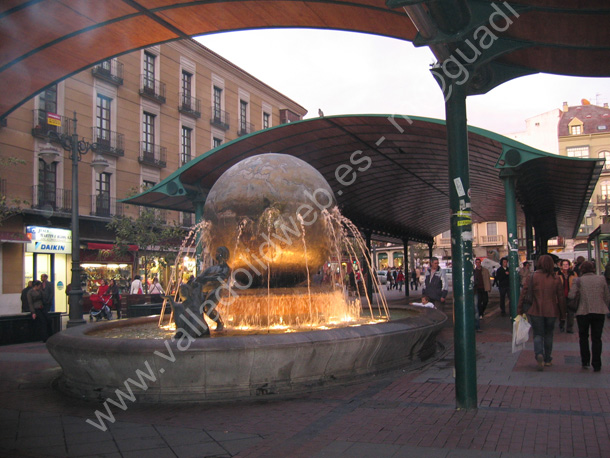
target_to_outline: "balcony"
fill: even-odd
[[[499,246],[504,244],[503,235],[481,235],[479,238],[479,244],[482,246]]]
[[[153,166],[159,168],[166,168],[166,148],[161,146],[152,144],[145,142],[141,142],[141,147],[140,151],[139,162],[142,164]]]
[[[32,188],[32,209],[35,209],[47,211],[54,211],[67,213],[71,212],[72,206],[72,195],[71,190],[57,189],[49,189],[48,187],[35,185]]]
[[[51,131],[60,134],[65,134],[72,135],[72,119],[67,117],[58,115],[54,113],[50,113],[44,110],[36,109],[33,112],[33,123],[32,136],[43,139],[48,139],[48,132]],[[59,126],[55,124],[60,124]]]
[[[92,72],[93,76],[108,82],[117,86],[123,85],[123,64],[115,59],[111,59],[100,63],[96,65],[92,68]]]
[[[166,102],[165,91],[165,83],[158,80],[153,80],[148,78],[144,75],[141,75],[141,84],[139,94],[144,97],[154,101],[158,103],[162,104]]]
[[[451,238],[446,238],[440,237],[437,242],[437,246],[440,248],[444,248],[451,247]]]
[[[222,110],[216,109],[213,105],[211,108],[211,114],[210,123],[211,125],[226,131],[230,128],[230,117],[228,112]]]
[[[96,153],[119,157],[124,156],[124,138],[123,134],[111,131],[103,130],[97,127],[92,127],[92,142],[96,143]]]
[[[109,218],[116,215],[121,217],[123,214],[124,205],[116,200],[115,198],[111,198],[108,193],[100,193],[95,195],[91,195],[91,210],[90,214],[93,216],[105,217]]]
[[[240,125],[237,133],[239,137],[240,136],[248,135],[254,131],[254,128],[252,123],[244,122],[240,122]]]
[[[602,205],[609,204],[610,206],[610,195],[606,195],[602,194],[596,196],[596,202],[598,205]]]
[[[196,119],[200,118],[201,116],[200,100],[194,97],[187,95],[180,91],[179,96],[179,105],[178,109],[180,112],[190,116]]]

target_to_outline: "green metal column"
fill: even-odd
[[[526,244],[526,260],[530,260],[533,259],[534,250],[534,246],[533,241],[534,241],[533,230],[531,222],[531,218],[528,217],[526,212],[525,218],[525,222]],[[533,266],[529,266],[532,268],[533,270]]]
[[[458,409],[477,409],[476,353],[473,280],[471,203],[470,199],[468,137],[466,105],[466,85],[450,82],[452,91],[446,101],[446,112],[451,220],[454,314],[454,336],[456,383],[456,403]]]
[[[500,176],[503,181],[505,192],[506,219],[507,223],[508,245],[509,253],[508,258],[509,262],[510,300],[510,315],[513,320],[517,314],[517,305],[520,292],[520,285],[519,276],[517,270],[519,264],[518,245],[517,226],[516,203],[515,180],[515,172],[510,169],[505,169],[500,172]]]

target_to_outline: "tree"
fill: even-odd
[[[161,221],[159,210],[143,209],[137,219],[127,216],[115,216],[107,226],[109,230],[114,231],[116,236],[115,249],[119,254],[125,254],[128,250],[129,245],[138,245],[140,258],[145,270],[145,278],[147,276],[154,258],[159,258],[163,260],[163,268],[169,263],[173,263],[186,232],[176,224],[168,225]],[[147,293],[147,283],[143,281],[144,287]]]

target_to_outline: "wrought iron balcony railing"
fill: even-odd
[[[194,118],[201,118],[201,106],[200,99],[195,98],[188,95],[180,91],[179,96],[179,111],[190,116]]]
[[[140,163],[160,168],[166,168],[166,148],[161,146],[152,144],[145,142],[141,142],[141,146],[139,160]]]
[[[226,130],[230,129],[230,117],[229,113],[223,110],[218,109],[212,105],[211,109],[211,113],[210,124],[221,129]]]
[[[503,239],[503,235],[481,235],[480,238],[480,245],[485,246],[495,246],[504,244]]]
[[[119,216],[123,215],[124,205],[115,198],[110,197],[109,193],[99,193],[91,196],[91,215],[109,218],[116,215]]]
[[[44,186],[34,185],[32,188],[32,208],[42,210],[51,210],[61,212],[70,212],[72,208],[72,194],[71,190],[67,190],[55,188],[51,188],[48,186]]]
[[[124,156],[124,136],[123,134],[111,131],[103,130],[97,127],[92,127],[92,142],[97,144],[96,154],[97,153],[105,154],[113,156]]]
[[[254,131],[254,128],[252,123],[244,122],[240,122],[239,128],[237,133],[239,137],[240,136],[248,135]]]
[[[116,85],[123,85],[123,64],[115,59],[111,59],[100,63],[92,67],[92,73],[95,77],[99,78]]]
[[[49,131],[55,132],[58,134],[63,134],[72,135],[72,119],[67,117],[48,112],[46,110],[36,109],[33,112],[33,125],[32,134],[34,137],[46,139]]]
[[[141,75],[141,84],[139,92],[141,96],[148,98],[159,103],[166,103],[165,90],[165,83],[161,82],[161,81],[148,78],[146,75]]]

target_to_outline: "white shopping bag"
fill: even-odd
[[[529,333],[531,326],[528,321],[526,315],[517,316],[513,324],[512,353],[525,349],[525,344],[529,338]]]

